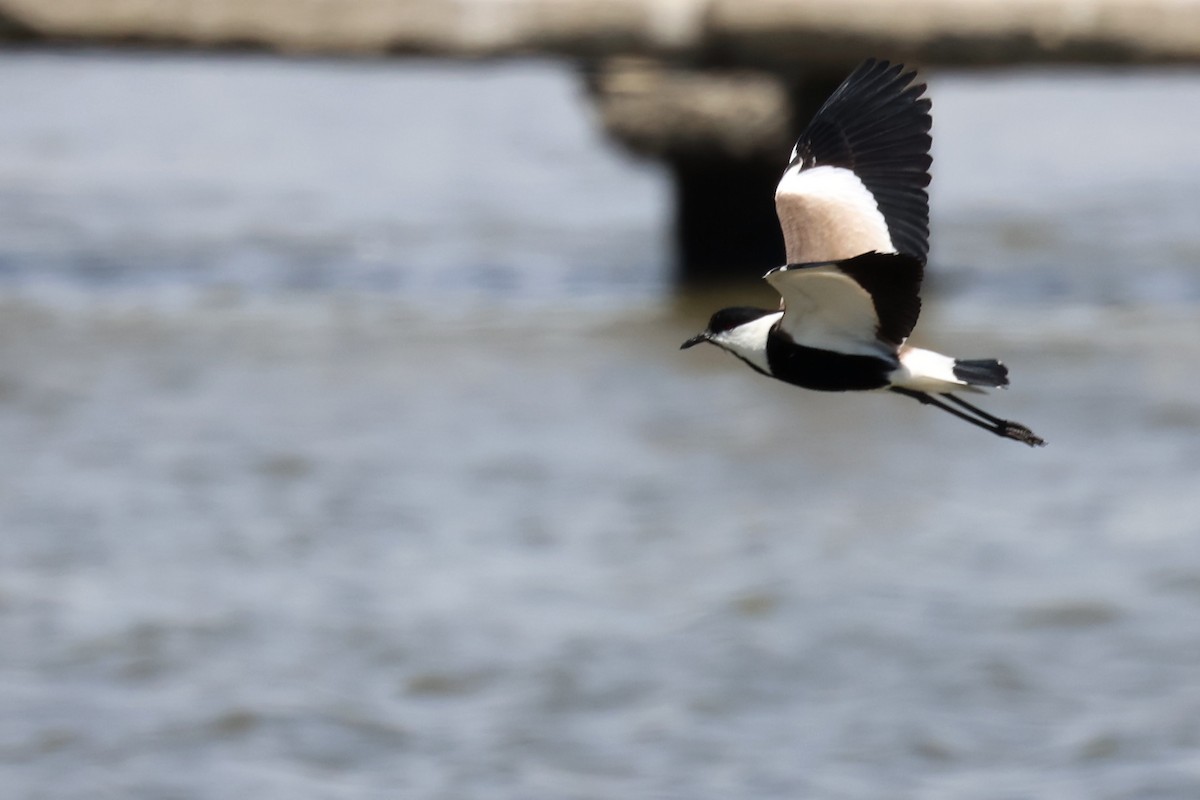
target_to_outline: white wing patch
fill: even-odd
[[[779,329],[790,336],[797,344],[846,354],[894,357],[894,349],[877,338],[879,321],[872,298],[857,282],[840,271],[834,264],[796,268],[779,268],[767,273],[766,279],[782,296],[785,310]]]
[[[841,167],[819,166],[802,169],[799,164],[786,170],[777,188],[775,198],[777,211],[785,241],[787,261],[793,264],[843,260],[871,251],[889,253],[897,251],[889,234],[886,220],[872,194],[852,171]]]

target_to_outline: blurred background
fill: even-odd
[[[1188,799],[1200,796],[1200,155],[1200,23],[1189,3],[907,3],[904,27],[887,4],[623,2],[469,2],[165,3],[0,0],[0,530],[0,784],[10,798],[755,798]],[[982,404],[1050,440],[1035,452],[896,397],[812,394],[760,378],[715,349],[677,350],[723,304],[776,301],[756,280],[780,248],[770,197],[794,136],[825,91],[868,54],[920,65],[933,101],[932,255],[919,343],[960,355],[1004,358],[1014,384]]]

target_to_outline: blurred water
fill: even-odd
[[[0,141],[5,250],[0,276],[21,288],[61,292],[75,289],[175,293],[183,286],[244,290],[309,289],[392,290],[411,296],[452,298],[457,291],[556,299],[632,285],[643,294],[659,289],[665,253],[666,186],[660,174],[615,158],[589,117],[582,88],[566,68],[534,63],[499,68],[202,58],[9,55],[3,60],[0,102],[6,110]]]
[[[11,52],[0,60],[0,582],[0,781],[11,798],[612,798],[1193,798],[1200,795],[1200,473],[1199,158],[1200,75],[1176,72],[931,74],[936,120],[934,291],[920,332],[925,342],[965,355],[1003,355],[1015,386],[984,404],[1045,434],[1051,447],[1033,452],[892,397],[817,395],[766,382],[717,352],[675,350],[722,298],[673,296],[667,277],[668,188],[660,172],[611,151],[596,130],[574,74],[554,64],[439,65]]]

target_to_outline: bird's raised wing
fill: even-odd
[[[928,194],[931,136],[930,100],[923,98],[925,84],[912,84],[915,72],[903,73],[903,66],[870,59],[858,67],[825,102],[796,142],[789,164],[776,190],[776,206],[784,236],[789,264],[837,261],[871,251],[905,253],[925,263],[928,252]]]
[[[919,316],[920,306],[919,290],[923,274],[923,262],[909,254],[869,252],[846,260],[784,266],[768,272],[765,278],[782,296],[785,311],[778,328],[798,344],[842,353],[867,355],[892,354],[911,332]]]

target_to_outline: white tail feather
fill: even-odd
[[[904,347],[899,354],[900,366],[889,375],[889,381],[892,386],[933,393],[944,393],[956,391],[978,391],[956,376],[954,371],[955,359],[932,351],[910,347]]]

